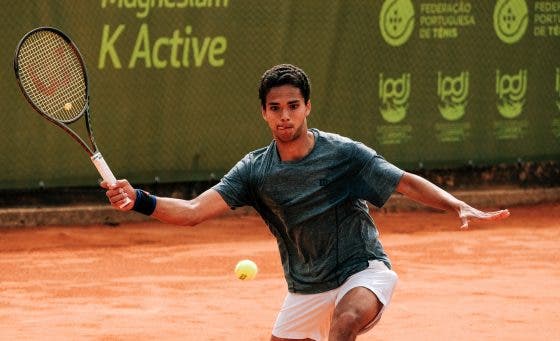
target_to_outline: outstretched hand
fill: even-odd
[[[101,182],[101,187],[107,189],[106,194],[112,206],[117,209],[123,211],[127,211],[133,208],[136,197],[134,189],[127,180],[116,180],[118,181],[114,184],[109,185],[106,181]],[[131,199],[129,203],[125,205],[125,204],[127,199]],[[123,205],[123,207],[120,206]]]
[[[459,217],[461,220],[461,229],[467,229],[470,221],[476,220],[485,221],[491,221],[503,219],[509,217],[511,213],[507,209],[496,211],[491,212],[487,212],[481,211],[470,206],[465,204],[460,207],[459,213]]]

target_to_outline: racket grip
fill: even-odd
[[[116,179],[100,152],[96,152],[91,158],[92,161],[97,169],[99,173],[102,177],[104,181],[111,185],[116,183]]]
[[[110,185],[114,184],[117,182],[115,177],[100,152],[96,152],[91,158],[93,163],[102,177],[104,181],[106,181]],[[119,206],[122,208],[129,204],[132,201],[128,198],[126,198],[125,202]]]

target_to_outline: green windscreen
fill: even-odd
[[[357,139],[374,148],[388,160],[405,169],[485,165],[522,160],[560,160],[560,2],[519,0],[451,1],[372,0],[307,1],[250,0],[157,0],[37,1],[26,0],[6,2],[0,16],[3,34],[0,76],[2,112],[0,163],[3,171],[0,188],[22,188],[95,185],[99,176],[83,150],[59,129],[36,115],[20,93],[10,67],[17,42],[28,31],[39,26],[54,26],[72,37],[85,58],[89,75],[92,122],[97,144],[116,176],[138,183],[195,181],[219,178],[249,151],[268,144],[272,138],[261,116],[257,88],[262,73],[277,63],[293,63],[305,69],[312,81],[310,126]]]

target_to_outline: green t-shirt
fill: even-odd
[[[295,162],[281,162],[274,140],[269,146],[249,153],[228,172],[214,188],[231,208],[249,205],[254,207],[264,220],[277,240],[284,272],[289,291],[296,293],[318,293],[337,288],[351,275],[367,268],[369,260],[381,260],[390,268],[390,262],[378,238],[378,231],[370,214],[365,199],[377,207],[382,207],[394,191],[404,172],[385,160],[374,151],[363,144],[335,134],[309,129],[315,136],[315,143],[311,152],[304,158]]]

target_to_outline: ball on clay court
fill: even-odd
[[[234,270],[236,275],[238,279],[243,280],[251,280],[255,278],[258,272],[258,268],[256,264],[252,261],[247,259],[246,260],[242,260],[238,262]]]
[[[70,111],[72,108],[72,103],[69,102],[65,104],[64,107],[64,108],[66,111]]]

